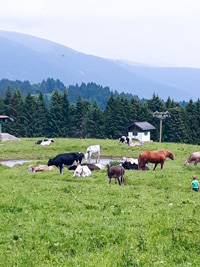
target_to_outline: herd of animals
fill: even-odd
[[[53,171],[55,165],[59,170],[61,175],[63,172],[63,167],[66,166],[70,170],[74,171],[73,177],[78,177],[82,176],[84,177],[91,176],[92,171],[105,169],[106,166],[99,163],[100,159],[100,145],[91,145],[86,149],[86,153],[84,154],[80,152],[69,153],[59,154],[55,157],[53,159],[49,159],[47,165],[29,165],[27,171],[33,172],[48,171]],[[124,156],[121,162],[118,166],[111,166],[107,165],[107,174],[110,184],[113,177],[115,180],[115,185],[118,181],[118,185],[125,184],[125,170],[141,170],[145,171],[150,169],[147,166],[148,163],[155,163],[153,170],[154,172],[158,164],[162,165],[161,166],[161,170],[163,170],[163,166],[167,157],[174,161],[174,156],[172,152],[165,149],[161,149],[153,152],[149,151],[145,151],[141,152],[138,159],[130,158],[125,158]],[[193,152],[186,161],[184,165],[187,166],[192,163],[196,166],[200,161],[200,152]],[[44,139],[36,142],[37,145],[45,146],[50,145],[54,142],[52,139]],[[96,155],[96,163],[94,164],[90,163],[92,154]],[[123,137],[119,138],[119,142],[124,143]],[[88,160],[89,163],[82,163],[83,159]]]

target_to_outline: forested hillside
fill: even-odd
[[[50,99],[49,106],[46,104],[44,95],[41,91],[37,96],[33,96],[30,92],[24,98],[19,89],[12,92],[8,87],[5,96],[0,98],[0,114],[6,114],[15,120],[3,125],[3,131],[10,133],[18,137],[57,137],[98,138],[111,138],[116,139],[123,135],[127,135],[127,126],[135,121],[147,121],[155,126],[157,129],[152,131],[151,137],[154,141],[158,141],[159,137],[159,119],[152,117],[152,112],[169,110],[171,117],[163,120],[163,141],[168,142],[181,142],[195,144],[200,144],[200,100],[194,102],[191,100],[183,107],[169,98],[164,103],[159,97],[154,94],[152,98],[144,103],[142,103],[136,98],[129,99],[119,95],[115,96],[113,92],[110,95],[104,111],[100,109],[96,100],[93,103],[78,96],[75,104],[71,103],[67,91],[60,92],[57,88],[55,88]]]
[[[109,99],[111,91],[109,87],[103,87],[94,83],[89,83],[87,84],[83,83],[79,86],[78,84],[66,87],[59,79],[55,80],[53,78],[49,78],[46,80],[44,80],[40,83],[31,85],[29,81],[12,81],[5,79],[0,80],[0,93],[2,97],[5,97],[6,92],[9,86],[11,93],[18,89],[20,90],[21,94],[25,97],[29,92],[33,95],[39,95],[40,91],[44,94],[46,104],[49,105],[51,95],[56,87],[62,93],[66,90],[71,103],[76,103],[79,96],[86,100],[90,101],[92,103],[96,100],[100,109],[105,109],[108,98]],[[120,95],[125,97],[129,99],[134,97],[138,99],[138,97],[128,93],[120,93],[120,94],[116,91],[114,91],[114,96]]]

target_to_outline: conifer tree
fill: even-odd
[[[70,117],[69,115],[70,103],[67,92],[66,91],[65,89],[64,91],[62,101],[63,118],[63,124],[62,129],[63,137],[65,137],[69,136],[70,130]]]
[[[35,97],[30,94],[32,93],[28,93],[24,100],[23,111],[23,131],[22,136],[29,137],[33,137],[37,136],[35,132],[36,126],[35,128],[36,122],[36,118],[38,117],[36,104]]]
[[[63,101],[62,96],[59,92],[57,88],[55,88],[51,97],[49,110],[48,121],[48,133],[49,137],[62,137],[63,135],[62,131],[63,119],[63,111],[62,107]]]
[[[34,135],[38,137],[44,137],[48,136],[48,122],[47,124],[48,118],[48,109],[46,105],[45,99],[43,94],[40,90],[40,92],[37,99],[36,100],[36,110],[35,127],[35,133]]]
[[[111,93],[110,97],[107,102],[106,108],[104,112],[105,124],[105,131],[106,137],[113,139],[115,135],[116,123],[116,106],[115,102],[114,95],[115,94]]]
[[[84,138],[86,135],[86,125],[88,113],[91,105],[89,101],[84,100],[79,96],[76,103],[76,112],[75,121],[76,129],[75,136],[80,138]]]
[[[104,138],[104,126],[103,113],[99,108],[96,100],[95,100],[91,108],[89,109],[88,114],[86,126],[86,131],[88,139],[89,138]]]
[[[8,86],[5,97],[4,101],[5,107],[5,115],[10,116],[10,107],[12,96],[12,94],[9,86]]]
[[[195,105],[197,117],[197,126],[198,130],[197,130],[199,134],[200,132],[200,99],[198,99]],[[200,136],[198,133],[197,138],[197,144],[200,145]]]
[[[196,144],[198,143],[198,122],[197,118],[198,116],[197,111],[194,104],[192,100],[190,100],[189,103],[187,103],[185,107],[186,115],[186,121],[185,121],[188,134],[189,142],[189,143]]]
[[[169,109],[170,117],[169,117],[164,120],[163,127],[163,136],[162,138],[163,142],[175,142],[173,143],[182,142],[187,142],[187,134],[184,123],[184,111],[180,106],[178,107],[179,106],[172,108]]]
[[[3,99],[0,95],[0,115],[5,115],[5,108],[4,97]]]
[[[23,98],[21,93],[19,89],[14,91],[10,101],[9,108],[10,115],[9,113],[9,115],[14,121],[8,123],[5,125],[8,125],[8,131],[9,133],[18,137],[22,137],[23,136],[24,128],[22,117],[23,113]]]

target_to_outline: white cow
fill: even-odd
[[[89,166],[83,165],[85,166],[79,165],[78,165],[74,172],[73,177],[81,177],[79,176],[86,177],[91,176],[91,170],[87,167]]]
[[[138,159],[136,158],[129,158],[123,157],[122,162],[122,163],[129,162],[132,164],[135,164],[133,163],[138,164]]]
[[[93,146],[89,146],[86,151],[85,156],[86,161],[88,158],[89,162],[90,162],[92,154],[96,154],[97,156],[96,163],[99,163],[100,159],[100,145],[91,145]]]

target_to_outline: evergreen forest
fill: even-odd
[[[14,121],[3,124],[3,132],[7,132],[18,137],[49,137],[53,138],[60,137],[83,138],[96,138],[101,139],[106,138],[113,139],[117,139],[121,136],[127,134],[127,126],[136,121],[147,121],[155,126],[155,130],[151,131],[151,138],[154,142],[159,140],[159,131],[160,123],[159,119],[152,116],[152,113],[156,111],[160,112],[169,111],[170,117],[163,120],[163,129],[162,142],[169,142],[195,144],[200,144],[200,100],[194,102],[191,100],[183,106],[169,98],[164,103],[157,95],[153,94],[152,98],[143,103],[136,97],[129,98],[124,95],[115,94],[111,91],[104,110],[101,110],[95,98],[93,101],[86,100],[79,95],[75,103],[70,102],[66,88],[61,92],[55,87],[47,104],[44,95],[42,91],[33,96],[30,92],[24,97],[19,88],[11,92],[9,85],[4,97],[0,96],[0,113],[12,117]]]

